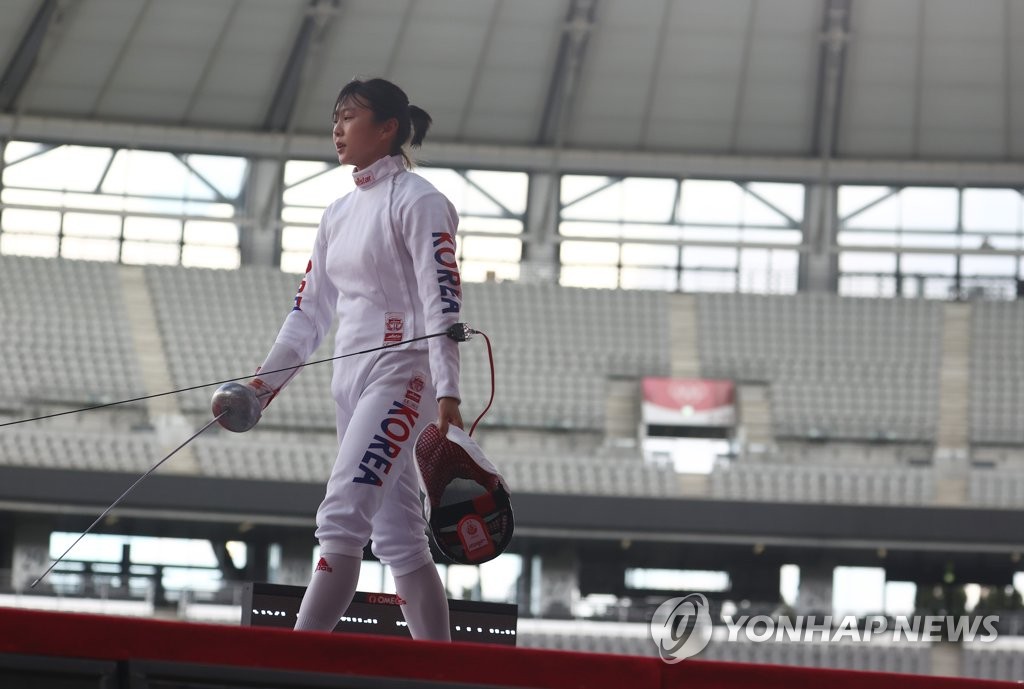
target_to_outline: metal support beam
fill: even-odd
[[[538,145],[551,144],[552,154],[547,174],[536,174],[531,177],[529,196],[531,205],[536,205],[537,211],[527,215],[526,231],[529,241],[529,253],[525,247],[521,265],[526,279],[546,282],[557,281],[558,274],[556,238],[560,212],[560,156],[564,146],[565,130],[576,94],[576,87],[582,67],[586,46],[594,24],[597,0],[571,0],[561,38],[558,54],[549,85],[548,93],[537,137]]]
[[[824,159],[834,157],[838,130],[847,51],[850,34],[850,0],[825,0],[825,4],[815,100],[812,142],[812,154],[820,156]]]
[[[550,79],[547,96],[536,140],[539,145],[554,144],[555,148],[559,148],[564,134],[564,125],[575,95],[575,88],[582,65],[587,42],[594,25],[597,0],[571,0],[559,45],[558,54]]]
[[[294,40],[289,56],[274,92],[273,97],[264,120],[264,129],[274,132],[287,131],[295,110],[303,77],[313,46],[320,37],[338,8],[338,0],[311,0]]]
[[[17,100],[34,68],[46,35],[61,4],[60,0],[43,0],[0,78],[0,111],[8,112],[12,111]]]
[[[551,147],[495,145],[427,141],[423,147],[423,157],[438,167],[610,175],[809,183],[821,179],[821,159],[803,156],[700,155],[599,149],[566,149],[556,153]],[[174,152],[220,154],[281,160],[296,159],[331,160],[321,135],[296,135],[288,137],[281,133],[143,124],[24,115],[20,117],[0,114],[0,138],[60,145],[70,143],[121,148],[127,147]],[[834,184],[864,184],[888,186],[943,186],[1020,188],[1024,173],[1023,162],[838,158],[829,162],[829,177]]]
[[[835,155],[840,113],[840,105],[847,49],[850,32],[850,0],[824,0],[824,12],[816,92],[811,153],[819,158],[820,164],[818,178],[808,187],[803,225],[804,243],[813,248],[812,254],[801,257],[799,289],[834,291],[838,288],[838,261],[832,249],[836,242],[838,224],[837,211],[837,187],[832,175],[833,159]]]

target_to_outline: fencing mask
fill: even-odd
[[[448,558],[459,564],[479,564],[495,558],[505,550],[513,534],[514,522],[508,485],[474,440],[460,428],[450,424],[447,437],[442,437],[436,424],[429,424],[418,437],[414,452],[421,488],[425,496],[424,511],[435,546]]]

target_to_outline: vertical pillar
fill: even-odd
[[[47,521],[27,518],[18,520],[15,524],[11,562],[12,589],[17,592],[28,588],[33,581],[43,573],[50,564],[50,537],[52,530],[51,526]]]
[[[766,566],[765,562],[749,561],[742,566],[729,571],[731,585],[730,593],[737,598],[754,601],[760,603],[776,603],[781,600],[780,583],[780,568],[773,566]],[[831,593],[829,593],[829,604],[831,604]]]
[[[308,585],[312,572],[312,561],[313,547],[310,541],[304,537],[283,542],[274,546],[279,555],[275,558],[271,558],[268,570],[268,582],[278,584],[304,586]]]
[[[838,254],[833,250],[836,244],[838,228],[837,205],[837,189],[835,185],[809,184],[806,188],[803,225],[803,244],[810,249],[801,254],[799,268],[798,291],[838,292]]]
[[[795,608],[796,614],[828,614],[832,608],[835,564],[828,561],[813,561],[800,564],[800,579]]]
[[[242,265],[278,266],[280,259],[280,242],[281,230],[279,226],[282,198],[283,162],[269,159],[253,159],[250,163],[249,173],[242,196],[242,212],[247,221],[241,228],[239,239]]]
[[[574,605],[580,596],[579,577],[579,560],[575,552],[568,551],[546,552],[540,558],[539,576],[538,610],[542,618],[571,618]]]
[[[268,581],[270,558],[270,544],[263,536],[246,541],[247,545],[247,553],[246,564],[244,570],[244,576],[247,581],[262,582]]]
[[[528,202],[525,221],[523,254],[521,263],[520,282],[557,283],[559,276],[557,229],[560,199],[560,178],[557,174],[536,172],[529,175]]]

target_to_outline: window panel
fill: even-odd
[[[882,200],[844,220],[841,225],[846,228],[861,229],[875,229],[893,230],[901,228],[901,213],[900,198],[896,195]]]
[[[748,184],[749,190],[760,196],[777,208],[790,218],[799,223],[803,218],[805,198],[805,192],[803,184],[781,183],[752,182]]]
[[[11,163],[42,151],[46,147],[42,144],[33,142],[17,141],[10,141],[4,148],[4,163]]]
[[[679,247],[668,245],[640,244],[623,244],[621,250],[621,261],[623,265],[640,266],[656,266],[667,267],[679,265]]]
[[[238,157],[195,154],[185,156],[185,160],[195,170],[223,196],[227,198],[237,198],[241,192],[248,166],[246,159]]]
[[[7,162],[35,152],[36,156],[7,166],[3,180],[26,184],[25,188],[6,187],[0,193],[0,201],[8,206],[0,216],[0,253],[25,253],[92,260],[169,264],[178,262],[182,237],[195,244],[213,243],[229,252],[214,250],[209,260],[201,258],[202,246],[188,254],[193,264],[237,264],[238,228],[231,220],[238,213],[234,203],[217,198],[236,198],[240,192],[248,167],[248,160],[238,157],[186,154],[182,159],[173,153],[83,146],[60,146],[51,150],[28,142],[12,142],[3,148]],[[33,241],[29,234],[63,235],[62,241]],[[182,216],[194,216],[186,224]],[[20,205],[40,208],[16,208]]]
[[[560,235],[570,237],[598,237],[619,238],[621,235],[621,226],[613,223],[581,222],[569,221],[565,221],[560,224]]]
[[[1015,190],[1007,189],[964,189],[963,194],[963,226],[965,230],[987,232],[1017,232],[1021,230],[1021,194]]]
[[[640,289],[674,291],[678,289],[678,273],[675,269],[653,268],[640,268],[622,267],[619,286],[629,289]]]
[[[695,180],[685,180],[683,183],[679,217],[682,222],[698,224],[704,223],[740,225],[742,221],[742,208],[744,192],[736,183],[727,181]]]
[[[121,230],[121,220],[119,216],[105,215],[94,213],[83,213],[69,212],[64,215],[63,231],[65,235],[83,237],[119,237]]]
[[[238,246],[238,229],[235,224],[211,221],[202,221],[190,220],[185,223],[185,243],[190,244],[195,244],[207,246]]]
[[[61,146],[23,161],[4,167],[3,178],[3,186],[21,187],[42,189],[90,191],[96,188],[111,156],[111,149],[105,148],[66,145]]]
[[[57,257],[59,241],[56,236],[50,237],[28,234],[5,232],[0,235],[0,253],[12,255],[17,255],[41,257]]]
[[[177,265],[180,259],[180,245],[151,241],[137,241],[127,240],[122,243],[121,254],[121,261],[126,264],[139,265],[153,264],[158,265]]]
[[[685,271],[682,275],[682,291],[687,292],[735,292],[737,287],[737,276],[735,272],[729,271]]]
[[[179,242],[182,237],[182,221],[175,219],[128,216],[124,222],[124,239],[129,240],[148,240],[160,242]]]
[[[323,215],[323,209],[314,207],[287,206],[282,208],[281,219],[285,222],[318,226]]]
[[[466,261],[482,260],[504,262],[518,262],[521,256],[522,250],[521,240],[510,238],[469,236],[461,239],[461,256]]]
[[[905,274],[948,275],[956,275],[956,255],[938,254],[902,254],[900,260],[901,272]]]
[[[501,218],[487,218],[461,215],[459,229],[471,232],[482,232],[498,234],[517,234],[521,235],[523,231],[523,225],[521,221],[513,219]]]
[[[841,275],[839,281],[839,295],[844,296],[875,297],[895,297],[895,278],[891,276],[869,276]]]
[[[0,215],[0,226],[6,232],[15,232],[35,234],[50,234],[55,235],[59,232],[61,220],[61,214],[57,211],[9,208],[2,211]]]
[[[113,194],[127,194],[143,196],[159,196],[204,199],[215,199],[216,194],[171,153],[150,151],[122,150],[117,152],[102,185],[102,192]]]
[[[948,230],[955,230],[958,222],[958,193],[956,189],[943,188],[911,187],[902,190],[900,194],[901,206],[901,227],[905,229]]]
[[[786,216],[752,195],[744,193],[742,216],[743,224],[768,226],[787,227],[792,225],[791,221]]]
[[[227,269],[234,269],[240,266],[240,254],[238,248],[226,247],[217,247],[186,244],[182,250],[182,265],[189,267],[197,267]]]
[[[596,288],[616,288],[618,284],[618,270],[614,267],[606,267],[563,265],[561,269],[559,282],[561,286]]]
[[[481,170],[470,170],[466,173],[470,179],[503,205],[506,209],[515,214],[525,214],[528,191],[529,176],[525,173]]]
[[[304,273],[308,264],[310,252],[283,251],[281,257],[280,268],[283,272],[296,274],[300,274]]]
[[[62,238],[60,254],[63,258],[87,260],[116,262],[120,255],[120,242],[116,239],[102,239],[71,237]]]
[[[560,256],[563,264],[608,265],[617,265],[619,258],[619,245],[614,243],[566,241],[562,243],[560,249]]]
[[[864,252],[843,251],[839,257],[839,264],[840,272],[883,273],[894,273],[896,268],[896,253]]]
[[[718,227],[710,227],[694,226],[684,228],[682,235],[684,240],[691,241],[739,242],[742,236],[740,228]]]
[[[322,212],[324,208],[356,187],[349,167],[337,167],[329,170],[324,164],[318,163],[325,172],[293,186],[288,186],[284,192],[283,197],[283,204],[316,207]],[[289,161],[286,165],[286,171],[293,165],[305,161]]]
[[[604,176],[580,175],[565,175],[561,177],[560,188],[560,197],[562,206],[568,206],[576,202],[582,197],[595,191],[611,182],[612,178]]]
[[[702,247],[685,246],[682,252],[682,260],[684,268],[737,268],[738,250],[730,248]]]
[[[310,257],[314,245],[317,228],[305,227],[287,226],[282,229],[282,247],[285,251],[302,253]]]
[[[518,280],[520,275],[520,264],[496,261],[471,261],[460,266],[460,273],[464,282],[482,282],[492,280]]]
[[[965,276],[1015,276],[1017,272],[1017,259],[1013,256],[996,256],[966,255],[961,258],[961,273]]]

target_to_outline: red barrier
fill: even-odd
[[[0,607],[0,653],[99,660],[149,660],[405,679],[414,679],[552,689],[603,687],[628,687],[632,689],[819,689],[863,689],[1006,689],[1015,683],[848,671],[688,660],[670,666],[655,658],[552,651],[464,643],[444,644],[366,635],[299,632],[274,629],[198,624],[118,617],[31,611]]]

